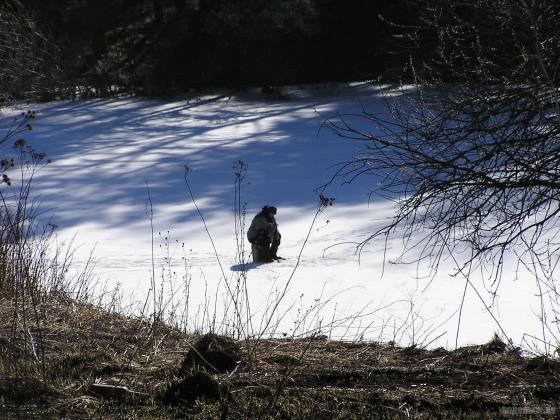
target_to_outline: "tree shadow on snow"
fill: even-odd
[[[42,170],[34,185],[41,194],[41,204],[64,228],[75,229],[85,223],[97,223],[104,228],[135,230],[137,223],[146,225],[145,203],[150,188],[149,202],[162,211],[164,227],[199,223],[198,216],[189,205],[184,178],[186,164],[192,171],[191,180],[195,197],[204,205],[204,210],[209,219],[230,208],[234,170],[232,164],[241,159],[249,168],[243,186],[243,199],[248,205],[249,211],[257,210],[265,203],[275,202],[286,208],[307,208],[316,206],[317,190],[331,178],[338,165],[355,155],[357,145],[350,142],[343,142],[331,132],[323,131],[318,135],[324,116],[360,112],[366,99],[370,109],[382,110],[382,105],[377,92],[366,87],[363,91],[349,88],[334,96],[313,95],[289,102],[269,102],[259,97],[219,95],[175,101],[160,101],[131,97],[51,103],[41,107],[42,117],[27,140],[39,150],[48,154],[53,163]],[[331,183],[328,193],[336,197],[338,203],[362,203],[375,181],[370,176],[361,183]]]

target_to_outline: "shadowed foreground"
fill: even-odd
[[[96,418],[328,418],[473,417],[502,418],[521,414],[541,418],[555,417],[560,411],[560,362],[540,357],[524,358],[497,339],[483,345],[466,347],[453,351],[395,347],[389,344],[336,342],[320,337],[292,340],[235,341],[212,335],[201,337],[184,334],[165,325],[152,325],[146,320],[127,318],[64,297],[36,305],[35,309],[19,314],[19,324],[14,326],[13,302],[0,298],[0,417]],[[225,364],[220,362],[220,351],[228,357]]]

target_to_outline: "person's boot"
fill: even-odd
[[[272,242],[270,247],[269,254],[269,255],[272,260],[280,260],[284,258],[278,256],[277,253],[280,243],[280,241],[278,237],[277,239]]]

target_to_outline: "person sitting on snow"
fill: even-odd
[[[247,237],[252,246],[253,262],[272,262],[283,258],[277,256],[277,253],[281,238],[275,218],[277,212],[277,208],[273,206],[265,205],[259,213],[253,219],[247,233]]]

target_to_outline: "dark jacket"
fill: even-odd
[[[247,237],[250,243],[254,242],[260,237],[267,237],[271,242],[278,231],[278,227],[274,217],[270,218],[262,211],[254,217],[254,218],[247,232]]]

